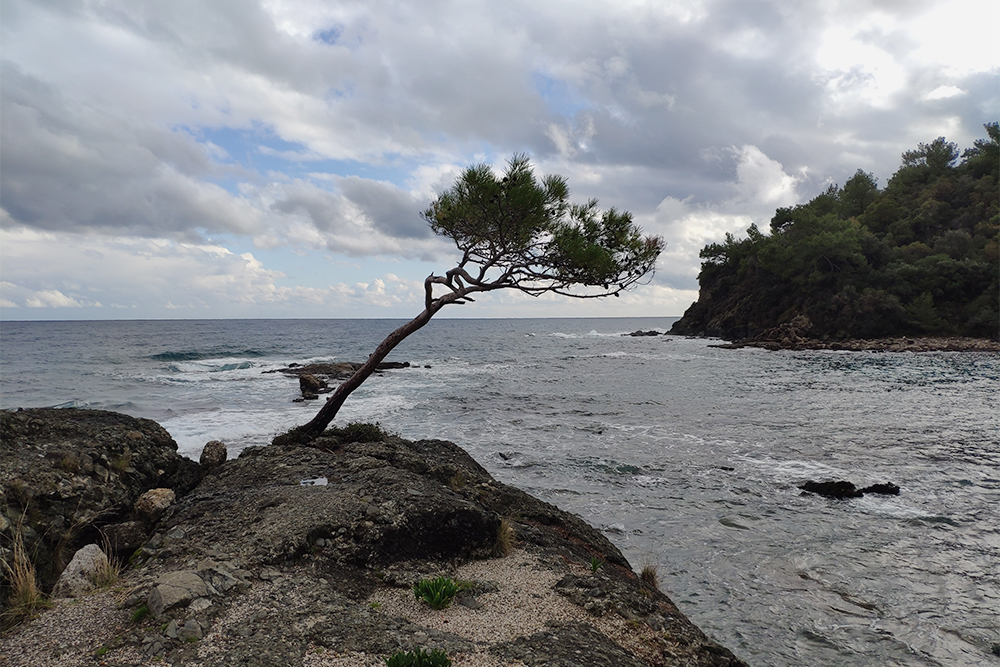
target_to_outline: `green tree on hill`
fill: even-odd
[[[704,247],[699,299],[674,326],[674,332],[716,335],[735,339],[751,337],[803,314],[814,324],[813,335],[829,339],[899,335],[947,334],[997,338],[1000,333],[1000,281],[998,238],[1000,231],[1000,127],[993,122],[985,126],[987,136],[959,155],[957,146],[941,138],[902,154],[902,165],[881,191],[873,175],[859,170],[841,187],[832,185],[808,203],[775,211],[768,236],[752,226],[743,240],[728,234],[724,242]]]

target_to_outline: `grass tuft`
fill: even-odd
[[[0,628],[7,630],[33,618],[41,609],[48,607],[50,603],[38,586],[35,567],[28,555],[23,541],[23,515],[13,529],[10,561],[6,559],[0,561],[6,574],[8,591],[7,607],[0,615]]]
[[[500,522],[493,551],[494,555],[498,557],[505,557],[513,551],[516,538],[516,534],[513,521],[508,518],[504,517]]]
[[[658,565],[651,562],[645,562],[640,573],[640,579],[659,591],[659,583]]]
[[[604,565],[604,561],[595,556],[590,559],[589,567],[590,565],[591,572],[595,573]]]

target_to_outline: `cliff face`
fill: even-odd
[[[456,444],[435,440],[412,442],[371,429],[361,443],[344,437],[323,437],[312,447],[276,444],[244,451],[240,457],[205,472],[202,481],[165,510],[115,589],[46,611],[4,639],[5,656],[13,666],[35,664],[49,650],[84,657],[99,653],[104,664],[130,664],[164,658],[175,664],[324,665],[379,665],[395,649],[438,648],[475,665],[742,665],[740,661],[693,626],[664,594],[636,575],[620,552],[602,535],[579,518],[496,481]],[[439,574],[467,580],[466,590],[450,608],[434,612],[413,597],[412,585]],[[54,411],[31,418],[58,424],[61,413],[79,425],[79,411]],[[59,442],[68,451],[81,444],[66,427]],[[20,438],[14,448],[38,447],[40,442]],[[131,616],[145,604],[151,616],[133,621]],[[70,625],[85,626],[85,632],[67,636]],[[37,457],[39,467],[52,466],[48,460]]]
[[[955,336],[1000,339],[1000,202],[1000,127],[995,123],[987,125],[988,140],[979,140],[959,158],[958,148],[942,138],[903,154],[903,165],[880,191],[873,176],[860,170],[841,187],[833,185],[806,204],[776,210],[768,234],[751,225],[744,240],[728,235],[724,241],[703,248],[699,298],[674,326],[671,333],[716,336],[732,340],[749,339],[802,315],[811,322],[813,338],[830,341],[900,336]]]

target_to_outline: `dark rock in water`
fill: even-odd
[[[859,491],[852,482],[840,481],[818,482],[810,480],[798,487],[802,490],[827,497],[840,499],[847,498],[857,498],[863,496],[863,492]]]
[[[327,386],[326,382],[321,380],[311,373],[303,373],[298,376],[299,380],[300,390],[304,396],[310,393],[317,394]]]
[[[901,489],[897,485],[890,483],[881,483],[879,484],[875,484],[864,488],[859,491],[866,494],[868,493],[887,495],[899,495]]]
[[[106,411],[44,408],[0,412],[0,486],[6,519],[0,523],[6,527],[0,535],[0,544],[11,544],[13,528],[24,515],[23,530],[27,551],[36,554],[40,582],[44,590],[49,590],[76,550],[86,544],[102,542],[100,531],[104,526],[129,520],[135,501],[149,489],[163,487],[172,489],[179,495],[189,492],[201,479],[198,463],[177,454],[177,446],[167,431],[153,421]]]
[[[624,334],[624,336],[637,337],[645,337],[665,335],[660,332],[653,330],[641,331],[643,330],[638,330],[630,333]]]

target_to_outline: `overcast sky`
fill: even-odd
[[[860,167],[885,183],[899,166],[901,153],[941,135],[967,148],[1000,113],[1000,3],[977,0],[727,1],[365,1],[0,0],[0,124],[0,315],[5,319],[91,319],[256,317],[411,317],[422,308],[422,278],[455,265],[455,246],[434,236],[418,213],[468,165],[484,161],[501,167],[513,152],[529,152],[539,172],[566,175],[574,198],[630,210],[646,232],[662,235],[668,244],[651,283],[619,299],[588,301],[495,294],[441,316],[679,316],[696,297],[700,247],[758,222],[764,228],[776,208],[809,200],[830,182],[842,183]]]

